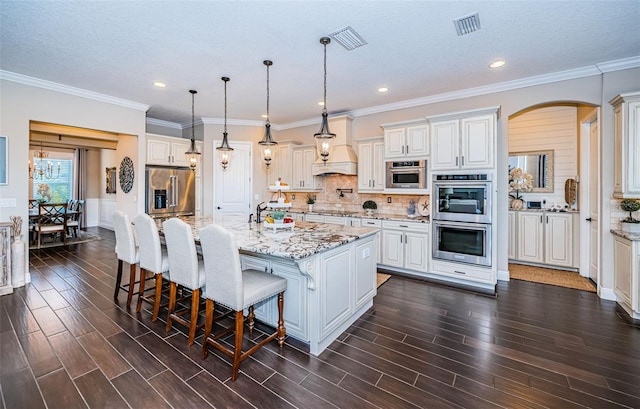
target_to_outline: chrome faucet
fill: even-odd
[[[261,212],[267,209],[267,205],[266,205],[263,207],[260,206],[266,203],[264,202],[262,202],[258,204],[256,208],[256,223],[261,223]]]

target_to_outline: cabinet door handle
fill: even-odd
[[[541,214],[540,218],[540,222],[542,225],[543,221],[543,217]]]
[[[266,265],[264,268],[264,272],[267,273],[268,273],[268,268]]]
[[[405,145],[401,146],[401,151],[403,155],[404,153],[404,146]]]
[[[548,224],[548,216],[546,216],[546,224]]]
[[[455,164],[457,167],[458,165],[458,158],[456,155]]]
[[[464,166],[464,156],[462,156],[461,159],[461,166]]]
[[[409,147],[410,146],[406,145],[406,153],[409,154]]]

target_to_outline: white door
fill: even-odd
[[[217,151],[214,150],[215,155],[214,176],[214,184],[213,188],[214,194],[214,205],[213,214],[238,215],[248,217],[251,212],[252,174],[252,144],[249,142],[237,142],[228,144],[234,149],[231,157],[229,166],[224,171],[218,162]],[[215,141],[215,146],[219,146],[221,142]]]

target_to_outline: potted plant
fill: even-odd
[[[315,202],[315,196],[312,195],[312,194],[308,194],[306,195],[308,207],[309,212],[313,211],[313,205]]]
[[[510,207],[514,210],[521,210],[524,206],[524,202],[520,193],[521,192],[529,192],[533,190],[533,177],[519,168],[511,168],[509,171],[509,192],[516,192],[509,195],[511,199]]]
[[[371,200],[368,200],[364,202],[362,206],[366,211],[368,216],[372,216],[373,215],[373,211],[377,209],[377,203]]]
[[[640,201],[633,199],[623,199],[620,204],[621,209],[629,212],[629,216],[622,220],[622,230],[627,232],[636,233],[640,233],[640,220],[634,219],[632,213],[636,211],[640,210]]]

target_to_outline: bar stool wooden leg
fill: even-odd
[[[190,347],[193,343],[195,338],[195,334],[198,326],[198,318],[200,298],[201,289],[196,289],[192,291],[192,296],[189,332],[188,344]]]
[[[280,349],[283,347],[286,334],[286,330],[284,326],[283,314],[284,304],[284,293],[282,292],[278,294],[278,315],[277,338]]]
[[[118,260],[117,274],[116,278],[116,282],[114,296],[114,300],[117,300],[118,294],[120,290],[121,284],[123,266],[123,262],[122,260]]]
[[[171,282],[170,284],[169,297],[168,312],[166,325],[165,330],[167,332],[171,330],[172,326],[172,315],[175,311],[176,297],[177,286],[175,282]]]
[[[136,312],[140,312],[142,304],[142,300],[144,296],[145,287],[146,279],[146,271],[145,269],[141,267],[140,270],[140,280],[139,287],[137,304],[136,308]]]
[[[251,335],[254,328],[254,320],[255,318],[254,307],[253,305],[248,308],[248,313],[247,317],[248,327]]]
[[[160,273],[155,275],[155,282],[156,280],[155,289],[155,296],[154,307],[153,311],[152,322],[156,321],[158,317],[161,300],[162,284],[162,274]]]
[[[235,332],[233,360],[232,377],[232,381],[235,381],[237,379],[239,368],[242,358],[242,350],[243,334],[244,320],[243,311],[241,310],[235,312]]]
[[[204,334],[202,352],[202,359],[205,359],[208,355],[208,344],[207,340],[211,334],[213,325],[214,311],[215,304],[213,300],[209,299],[206,299],[205,304],[205,315]]]
[[[136,264],[131,264],[130,267],[130,282],[128,292],[127,303],[127,307],[130,307],[132,300],[136,279]]]

